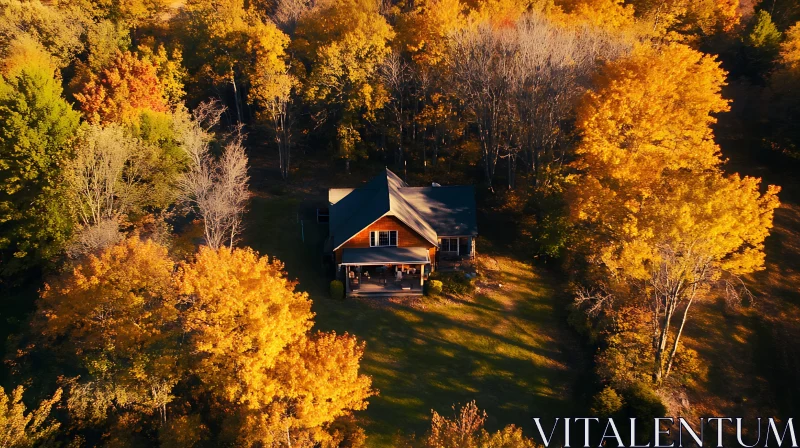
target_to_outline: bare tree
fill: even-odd
[[[153,148],[126,134],[122,126],[113,124],[105,126],[90,125],[83,131],[75,146],[75,156],[64,169],[70,199],[80,225],[67,251],[73,257],[113,245],[121,239],[119,228],[120,221],[135,208],[142,207],[147,200],[147,191],[146,179],[155,169],[150,162]]]
[[[528,14],[519,21],[516,28],[519,63],[515,66],[518,71],[515,75],[514,90],[515,113],[518,117],[520,126],[521,154],[533,176],[534,185],[547,185],[550,172],[557,172],[565,161],[567,144],[565,140],[569,134],[565,127],[572,117],[575,103],[584,92],[598,64],[602,61],[616,58],[628,49],[628,45],[600,30],[587,27],[567,28],[552,25],[547,19],[538,14]]]
[[[584,92],[590,76],[601,61],[616,58],[628,49],[630,45],[601,31],[586,27],[568,28],[552,25],[547,19],[536,13],[528,13],[512,27],[498,28],[485,24],[459,32],[451,37],[450,60],[450,87],[477,128],[486,178],[491,185],[498,159],[507,159],[509,189],[514,186],[515,168],[518,157],[524,158],[526,166],[531,170],[535,183],[547,179],[548,168],[559,168],[565,159],[567,146],[564,140],[568,133],[564,128],[573,116],[575,100]]]
[[[289,35],[293,35],[298,21],[315,7],[316,0],[279,0],[271,17],[272,19],[280,29]]]
[[[148,169],[142,155],[141,143],[135,138],[127,136],[121,126],[112,124],[105,127],[90,125],[75,145],[75,156],[66,169],[68,183],[79,219],[82,225],[87,226],[97,225],[106,220],[115,220],[129,211],[141,195],[141,181]]]
[[[506,149],[506,153],[514,139],[511,114],[509,109],[516,63],[517,46],[510,31],[506,29],[497,29],[488,24],[483,24],[474,29],[469,29],[456,34],[451,39],[450,71],[452,78],[452,87],[456,92],[477,128],[485,176],[489,185],[493,190],[493,181],[498,160]]]
[[[224,109],[218,102],[202,103],[194,112],[194,119],[184,116],[176,119],[176,127],[179,131],[181,144],[190,161],[190,168],[182,180],[182,195],[184,203],[203,219],[205,241],[211,248],[216,249],[226,244],[231,247],[235,244],[241,231],[242,216],[249,196],[247,166],[248,160],[244,150],[242,129],[238,126],[229,137],[220,158],[213,157],[210,151],[210,143],[213,138],[211,130],[219,121]]]
[[[394,119],[397,129],[398,144],[395,161],[398,165],[402,165],[405,158],[403,146],[403,139],[406,109],[406,104],[410,79],[411,81],[411,71],[409,66],[402,58],[399,52],[392,52],[382,63],[379,68],[379,73],[384,84],[388,89],[391,95],[391,99],[387,106]]]

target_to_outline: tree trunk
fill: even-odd
[[[655,362],[653,378],[654,383],[660,384],[663,378],[663,357],[666,346],[668,340],[669,330],[672,315],[674,311],[674,304],[670,304],[668,303],[664,312],[664,321],[658,340],[658,344],[656,348],[655,358]]]
[[[238,123],[242,123],[242,115],[241,108],[237,86],[235,79],[235,74],[232,68],[231,70],[230,77],[232,86],[233,88],[235,104],[237,115]]]
[[[692,297],[687,303],[686,307],[684,311],[679,329],[676,335],[674,343],[667,362],[667,367],[663,377],[668,377],[671,371],[682,333],[683,330],[688,317],[688,313],[695,297]]]

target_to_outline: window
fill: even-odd
[[[444,252],[459,252],[459,242],[458,238],[441,238],[440,250]]]
[[[398,239],[397,231],[393,230],[388,231],[374,231],[370,232],[370,247],[397,246],[397,237]]]

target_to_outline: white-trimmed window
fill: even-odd
[[[395,230],[391,230],[387,231],[370,231],[370,247],[376,247],[397,246],[398,236],[398,232]]]
[[[440,247],[441,252],[450,252],[459,253],[459,238],[441,238]]]

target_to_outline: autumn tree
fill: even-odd
[[[262,80],[282,71],[275,65],[281,62],[283,48],[286,46],[286,36],[272,23],[263,10],[242,0],[213,1],[209,0],[192,0],[187,2],[183,12],[185,19],[180,22],[186,27],[185,51],[187,63],[197,85],[203,86],[210,82],[210,87],[224,87],[233,97],[233,110],[236,114],[236,120],[241,123],[246,117],[245,99],[249,98],[250,82],[257,79]]]
[[[219,121],[224,109],[216,103],[203,103],[195,111],[193,119],[182,113],[176,114],[175,126],[179,141],[188,161],[188,169],[181,180],[182,201],[203,220],[205,241],[209,246],[215,249],[225,244],[231,247],[235,244],[241,231],[242,216],[249,196],[248,183],[248,160],[243,147],[244,136],[239,127],[234,130],[220,157],[213,157],[210,146],[213,136],[210,131]]]
[[[48,54],[52,55],[58,68],[63,68],[69,65],[76,56],[83,51],[84,47],[81,37],[86,31],[88,22],[85,12],[72,5],[64,4],[45,4],[38,0],[8,0],[0,3],[0,50],[0,57],[5,58],[9,56],[6,52],[12,48],[12,44],[15,40],[32,41],[46,50]]]
[[[120,123],[127,123],[135,121],[142,110],[151,110],[157,112],[165,112],[169,110],[166,98],[157,74],[157,68],[151,63],[142,60],[132,53],[128,52],[118,52],[111,65],[98,75],[93,74],[81,93],[74,95],[81,104],[81,110],[90,122],[104,124],[113,122]]]
[[[70,161],[67,179],[74,198],[79,219],[84,226],[95,226],[106,220],[117,220],[130,209],[138,194],[136,188],[141,176],[141,161],[136,160],[139,143],[136,139],[126,136],[122,127],[118,125],[110,125],[104,128],[97,126],[90,126],[77,144],[75,158]]]
[[[608,64],[595,79],[595,89],[585,95],[579,107],[578,127],[584,137],[577,151],[581,158],[574,166],[582,171],[572,199],[573,220],[578,227],[587,264],[597,271],[589,275],[591,285],[580,293],[578,301],[592,311],[621,302],[643,306],[651,312],[654,382],[659,383],[669,374],[678,351],[682,332],[694,301],[720,289],[735,299],[742,296],[740,275],[764,268],[763,242],[772,226],[773,211],[778,205],[775,186],[760,194],[758,179],[723,176],[718,167],[721,162],[710,125],[715,121],[711,114],[728,108],[720,93],[725,76],[715,61],[683,46],[673,44],[660,49],[638,47],[631,56]]]
[[[399,15],[396,28],[397,34],[395,44],[399,46],[399,50],[409,54],[414,62],[424,68],[436,67],[444,62],[448,56],[449,35],[462,30],[467,26],[468,20],[465,11],[465,5],[459,0],[433,0],[422,2],[416,2],[413,9]]]
[[[69,144],[79,124],[79,116],[63,98],[60,82],[56,79],[54,67],[40,62],[46,59],[36,58],[0,78],[0,147],[0,258],[0,270],[4,275],[50,258],[61,249],[69,236],[71,223],[61,195],[62,186],[60,169],[69,154]]]
[[[294,123],[296,119],[293,103],[295,93],[299,85],[297,78],[291,74],[285,51],[289,43],[289,38],[270,22],[254,28],[250,43],[256,61],[249,72],[251,87],[248,96],[262,109],[258,117],[262,123],[267,124],[274,136],[278,151],[281,177],[287,179],[289,174]]]
[[[184,85],[188,74],[186,70],[183,66],[183,57],[179,48],[173,48],[170,53],[163,44],[158,44],[157,46],[153,45],[148,46],[139,44],[138,51],[143,61],[148,62],[156,67],[156,74],[159,80],[165,98],[170,106],[174,108],[183,104],[183,100],[186,94]]]
[[[389,41],[394,37],[394,32],[379,11],[379,3],[373,0],[333,0],[322,5],[299,20],[292,46],[308,67],[308,74],[304,82],[304,98],[315,105],[315,118],[321,122],[331,122],[340,137],[344,135],[349,141],[338,141],[340,148],[350,148],[350,143],[359,141],[362,137],[360,128],[367,122],[375,119],[376,112],[383,108],[389,97],[379,75],[380,64],[390,53]],[[355,153],[349,150],[340,152],[340,156],[349,164]]]
[[[628,44],[603,32],[586,27],[565,28],[551,24],[542,14],[527,14],[517,23],[515,36],[516,46],[514,57],[517,58],[512,79],[512,103],[520,149],[519,157],[532,175],[532,184],[539,189],[547,188],[560,173],[560,168],[571,154],[567,142],[571,136],[567,125],[574,117],[574,104],[584,92],[584,87],[599,63],[615,59],[629,50]],[[513,186],[514,172],[508,174]]]
[[[399,166],[403,164],[405,157],[405,152],[403,146],[403,140],[406,117],[410,93],[411,68],[402,57],[399,53],[393,53],[386,57],[379,67],[379,74],[390,95],[386,108],[387,113],[393,117],[396,128],[397,148],[395,161]]]
[[[265,445],[310,446],[326,439],[325,427],[336,419],[366,406],[365,399],[371,394],[369,378],[357,373],[364,348],[352,336],[320,333],[309,334],[313,317],[307,295],[296,291],[283,272],[282,262],[258,256],[252,249],[202,248],[192,262],[183,266],[179,275],[179,284],[187,304],[185,329],[196,357],[192,370],[206,391],[212,394],[220,405],[214,410],[226,424],[221,438],[246,446]]]
[[[631,27],[633,25],[634,13],[633,7],[622,0],[558,0],[554,3],[560,7],[570,16],[569,20],[574,21],[587,23],[602,28],[614,30],[619,30]]]
[[[72,416],[82,424],[96,424],[105,422],[109,415],[130,410],[143,415],[157,414],[161,419],[166,419],[166,406],[173,399],[171,391],[178,378],[178,356],[175,326],[178,315],[176,307],[177,296],[172,276],[174,263],[170,259],[165,248],[151,241],[142,241],[134,236],[96,255],[90,255],[78,263],[76,267],[48,284],[41,293],[35,323],[36,330],[45,340],[45,346],[51,348],[56,357],[79,367],[80,377],[70,382],[67,403]]]
[[[785,39],[781,45],[778,66],[769,81],[764,100],[769,118],[767,125],[769,132],[767,139],[774,149],[794,157],[798,157],[800,144],[800,134],[796,125],[795,118],[800,111],[800,67],[800,22],[787,29]]]
[[[474,400],[459,408],[453,407],[454,417],[450,418],[442,416],[435,411],[432,411],[431,428],[423,446],[427,448],[532,448],[536,446],[533,440],[524,436],[522,430],[514,425],[510,425],[494,433],[490,433],[483,428],[487,417],[486,412],[479,409]]]
[[[10,394],[6,394],[4,389],[0,386],[0,446],[12,448],[31,448],[52,443],[59,428],[59,423],[53,421],[50,410],[61,400],[62,390],[58,389],[51,398],[43,400],[36,409],[28,411],[23,401],[23,395],[25,391],[23,386],[17,386]]]
[[[431,146],[431,162],[435,165],[453,137],[462,135],[464,124],[456,113],[456,101],[451,97],[452,91],[447,88],[448,80],[450,36],[465,29],[470,22],[467,5],[459,0],[434,0],[414,3],[407,11],[401,11],[394,17],[396,36],[393,42],[393,54],[384,61],[381,73],[391,96],[386,112],[393,121],[394,132],[398,139],[396,162],[406,156],[404,140],[417,146],[421,139],[422,166],[427,166],[427,146]]]
[[[161,183],[170,183],[169,167],[160,160],[158,147],[131,136],[120,124],[110,124],[104,127],[97,125],[89,125],[80,132],[74,147],[74,155],[64,166],[67,189],[67,197],[79,226],[74,243],[68,251],[74,255],[103,248],[118,241],[120,237],[118,226],[133,214],[141,212],[150,207],[163,205],[162,200],[163,190],[170,187]]]
[[[713,58],[679,44],[670,44],[660,49],[643,46],[636,47],[629,57],[607,63],[593,81],[593,89],[584,96],[578,108],[578,127],[583,140],[576,151],[581,158],[579,166],[618,180],[624,184],[619,187],[626,196],[614,198],[624,210],[627,199],[645,193],[649,183],[666,170],[688,169],[700,170],[716,166],[720,163],[719,149],[714,141],[711,125],[717,121],[713,114],[728,110],[728,102],[719,94],[725,81],[725,73]]]
[[[680,0],[657,1],[653,0],[635,0],[629,3],[634,7],[635,14],[645,28],[643,31],[648,34],[674,41],[695,40],[720,32],[731,32],[740,21],[739,6],[739,0],[702,0],[698,1]]]

